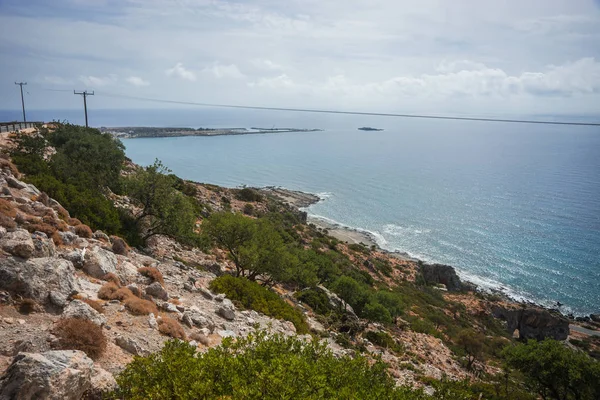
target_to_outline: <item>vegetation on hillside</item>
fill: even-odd
[[[317,342],[304,342],[296,338],[258,332],[246,338],[224,340],[221,346],[209,349],[206,353],[197,353],[195,348],[183,342],[173,341],[167,343],[161,352],[145,357],[138,357],[116,378],[120,388],[114,397],[124,399],[191,399],[214,398],[251,399],[400,399],[404,400],[429,398],[419,392],[404,388],[397,387],[387,372],[386,365],[380,361],[371,364],[364,356],[336,358],[326,346]]]

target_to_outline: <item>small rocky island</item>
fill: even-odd
[[[375,128],[369,127],[362,127],[358,128],[358,130],[367,131],[383,131],[384,129]]]

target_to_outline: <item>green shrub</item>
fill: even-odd
[[[381,331],[369,331],[365,334],[365,338],[374,344],[388,349],[398,354],[403,353],[404,349],[402,345],[396,342],[389,333]]]
[[[250,202],[258,202],[262,201],[262,195],[255,190],[250,188],[242,188],[244,189],[235,190],[235,195],[236,199],[243,201]]]
[[[321,315],[326,315],[333,311],[330,305],[328,296],[321,290],[317,290],[310,288],[301,291],[296,294],[297,299],[311,307],[314,312]]]
[[[582,352],[573,350],[567,347],[563,343],[553,340],[547,339],[540,342],[533,340],[506,348],[503,352],[507,365],[518,370],[525,375],[525,382],[530,391],[539,394],[542,398],[566,400],[574,399],[589,400],[600,398],[600,363]]]
[[[180,341],[169,341],[159,353],[144,357],[137,357],[116,377],[119,388],[113,396],[120,399],[268,399],[362,399],[418,400],[428,398],[420,392],[397,386],[387,371],[387,367],[381,360],[372,364],[364,357],[335,357],[326,346],[317,342],[304,342],[294,337],[286,337],[279,335],[268,336],[263,331],[237,340],[225,339],[221,345],[210,349],[205,353],[197,353],[196,348]]]
[[[283,319],[293,323],[298,333],[307,333],[309,329],[303,313],[284,301],[281,297],[271,290],[260,285],[245,278],[234,277],[230,275],[223,275],[213,280],[210,285],[210,289],[218,293],[223,293],[232,300],[240,304],[247,309],[252,309],[278,319]]]

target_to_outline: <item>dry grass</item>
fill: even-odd
[[[15,221],[10,217],[6,215],[2,214],[0,214],[0,226],[4,227],[8,229],[13,229],[17,227],[17,225]]]
[[[110,238],[112,242],[112,249],[115,254],[118,254],[126,256],[127,255],[129,250],[128,246],[125,241],[121,238],[116,236],[111,236]]]
[[[48,224],[44,223],[37,223],[35,224],[27,224],[24,226],[28,231],[32,233],[36,231],[42,232],[46,234],[48,237],[52,237],[52,236],[57,230],[56,228]]]
[[[87,304],[96,311],[102,314],[104,313],[104,307],[103,307],[101,302],[96,300],[84,298],[83,298],[79,300]]]
[[[70,218],[70,214],[69,213],[65,208],[60,205],[58,205],[54,207],[58,214],[60,218],[68,219]]]
[[[72,226],[76,226],[81,224],[81,221],[76,218],[69,218],[71,217],[67,218],[67,223]]]
[[[133,295],[125,300],[125,306],[132,314],[139,315],[147,315],[151,313],[158,314],[158,310],[156,306],[152,301],[141,299]]]
[[[25,298],[23,299],[22,299],[19,305],[19,312],[23,314],[29,314],[37,310],[37,304],[34,299],[29,298]]]
[[[102,280],[115,283],[116,285],[120,287],[121,286],[121,282],[119,278],[116,274],[111,272],[106,274],[102,277]]]
[[[106,349],[107,345],[106,339],[103,333],[102,328],[88,320],[72,318],[60,319],[53,329],[53,333],[58,339],[55,346],[57,349],[66,350],[79,350],[84,352],[92,359],[98,359]]]
[[[190,339],[198,342],[205,346],[208,346],[210,343],[210,339],[206,336],[203,334],[199,332],[195,332],[190,335]]]
[[[7,159],[3,158],[0,158],[0,169],[8,168],[15,177],[19,177],[21,175],[20,174],[17,167],[11,162]]]
[[[13,203],[1,198],[0,199],[0,214],[6,215],[7,216],[13,218],[16,216],[16,209]]]
[[[183,328],[179,323],[179,322],[169,317],[164,317],[158,321],[158,328],[161,333],[170,337],[179,339],[186,340],[186,336],[185,332]]]
[[[75,233],[79,236],[85,238],[92,238],[93,233],[90,227],[84,224],[80,224],[75,226]]]
[[[114,283],[115,282],[108,282],[102,286],[99,290],[97,295],[100,299],[107,300],[112,300],[115,293],[119,290],[119,286]]]
[[[59,246],[64,245],[62,238],[58,232],[59,231],[57,231],[52,234],[51,238],[56,246]]]
[[[165,284],[164,279],[162,274],[157,268],[153,267],[142,267],[138,269],[139,273],[149,278],[154,282],[159,282],[164,288]]]

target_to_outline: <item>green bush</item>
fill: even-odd
[[[236,199],[243,201],[250,202],[258,202],[262,201],[262,195],[255,190],[250,188],[242,188],[244,189],[235,190],[235,195]]]
[[[567,347],[563,343],[553,340],[548,339],[538,342],[533,340],[506,348],[503,352],[507,365],[518,370],[525,375],[525,382],[530,391],[538,394],[545,399],[571,400],[569,399],[588,400],[600,398],[600,363],[582,352],[573,350]]]
[[[374,344],[388,349],[393,351],[397,353],[401,353],[404,351],[403,346],[395,341],[389,333],[381,331],[369,331],[365,334],[365,338]]]
[[[311,288],[300,291],[296,295],[297,299],[311,307],[314,312],[321,315],[327,315],[333,311],[330,305],[328,296],[321,290],[317,290]]]
[[[263,331],[238,340],[225,339],[222,344],[203,353],[197,353],[196,348],[180,341],[169,341],[159,353],[144,357],[137,357],[117,376],[118,390],[112,397],[122,399],[178,399],[182,400],[203,399],[369,399],[413,400],[430,398],[417,391],[397,386],[387,371],[387,367],[381,360],[372,364],[364,357],[335,357],[326,346],[317,342],[304,342],[294,337],[286,337],[279,335],[268,336]]]
[[[309,329],[303,313],[287,303],[277,294],[271,290],[260,285],[245,278],[222,275],[211,282],[210,287],[214,292],[226,294],[227,297],[240,304],[247,309],[252,309],[278,319],[283,319],[293,323],[298,333],[307,333]]]

